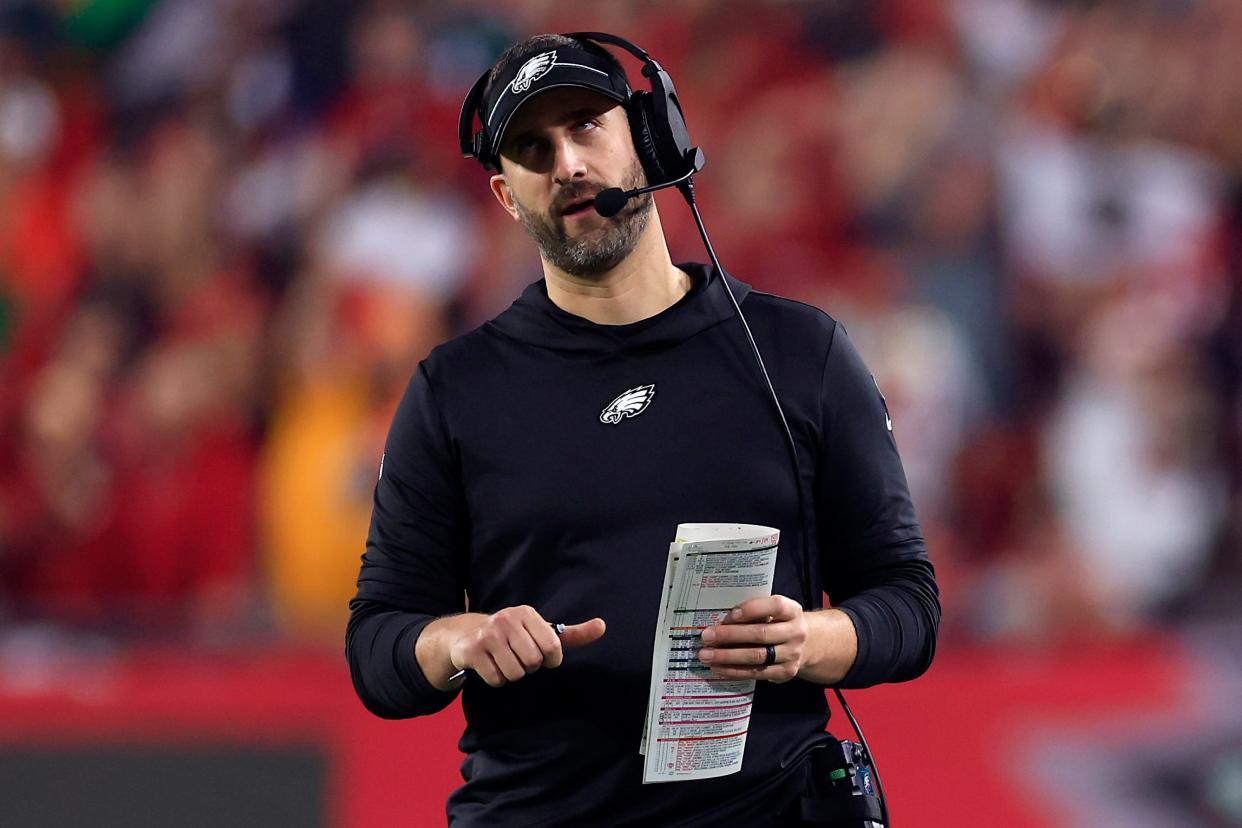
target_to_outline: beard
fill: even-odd
[[[595,221],[598,226],[583,230],[573,238],[566,233],[564,217],[558,213],[542,215],[528,209],[515,198],[514,205],[527,232],[535,241],[544,259],[564,272],[579,277],[593,277],[611,270],[632,252],[648,223],[652,202],[651,193],[633,198],[619,213],[611,217],[596,216]],[[636,157],[620,185],[625,191],[646,186],[647,179]],[[560,204],[598,193],[594,186],[584,183],[577,187],[567,187],[559,196]]]

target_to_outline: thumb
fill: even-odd
[[[570,649],[580,647],[593,642],[603,636],[606,629],[606,625],[602,618],[598,617],[585,622],[565,626],[560,638],[563,649]]]

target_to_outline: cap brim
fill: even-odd
[[[499,125],[490,130],[494,138],[490,150],[493,157],[498,158],[505,133],[515,114],[531,99],[543,93],[554,89],[575,87],[589,89],[619,103],[625,102],[627,96],[621,93],[606,79],[597,80],[588,76],[588,72],[570,68],[569,71],[557,73],[562,77],[551,78],[545,75],[544,83],[534,82],[529,89],[521,93],[514,93],[508,88],[496,103],[489,120]],[[569,77],[571,72],[578,76]]]

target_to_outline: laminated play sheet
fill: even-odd
[[[757,525],[717,523],[681,523],[670,546],[653,651],[652,674],[646,720],[640,750],[645,757],[643,783],[713,778],[737,772],[742,765],[756,681],[715,678],[708,667],[698,660],[702,630],[721,621],[734,606],[746,600],[771,594],[780,531]]]

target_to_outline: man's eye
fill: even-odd
[[[522,155],[527,154],[535,150],[539,143],[537,139],[531,138],[517,140],[513,146],[514,154]]]

